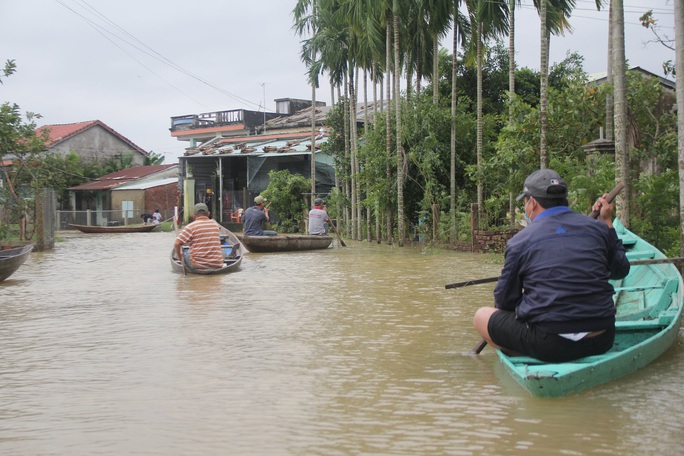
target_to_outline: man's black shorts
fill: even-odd
[[[516,353],[529,356],[547,362],[566,362],[588,356],[601,354],[607,352],[613,345],[615,334],[614,326],[608,329],[603,333],[596,336],[574,341],[555,334],[549,334],[535,329],[533,325],[528,326],[525,322],[518,320],[513,312],[498,310],[490,317],[487,328],[492,341],[499,346]]]

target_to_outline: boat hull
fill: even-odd
[[[332,236],[291,235],[290,235],[280,235],[276,236],[239,236],[239,238],[247,250],[254,253],[264,253],[294,251],[300,251],[324,249],[328,248],[331,244],[333,240]]]
[[[565,363],[544,363],[531,357],[511,357],[498,350],[499,358],[510,374],[531,394],[538,397],[557,397],[575,393],[613,380],[639,370],[655,360],[671,347],[677,338],[680,329],[684,286],[679,272],[673,263],[632,265],[629,276],[614,283],[616,308],[616,336],[612,349],[601,355],[588,357]],[[627,230],[616,220],[615,227],[626,248],[629,261],[641,259],[665,259],[664,255],[642,239]]]
[[[69,226],[75,228],[84,233],[125,233],[146,232],[150,232],[156,229],[159,225],[152,224],[144,225],[135,225],[113,226],[93,226],[70,224]]]
[[[227,254],[224,259],[224,267],[216,269],[199,269],[188,266],[183,267],[183,265],[177,257],[174,249],[172,249],[170,257],[171,265],[174,272],[186,274],[208,275],[225,274],[239,270],[243,256],[243,251],[241,243],[235,234],[223,227],[219,225],[220,229],[220,235],[223,241],[227,243],[230,247],[226,246]]]
[[[29,255],[33,248],[33,244],[25,246],[10,249],[0,250],[0,283],[8,278],[28,259]]]

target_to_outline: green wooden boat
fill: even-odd
[[[587,357],[571,362],[555,364],[544,363],[531,357],[510,357],[497,350],[500,360],[516,380],[535,397],[557,397],[575,393],[637,371],[655,360],[674,344],[679,332],[684,288],[681,275],[674,263],[663,261],[667,258],[654,247],[627,229],[617,219],[613,225],[626,248],[628,258],[633,262],[629,275],[622,280],[614,281],[616,310],[616,336],[613,348],[603,355]]]

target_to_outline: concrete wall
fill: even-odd
[[[111,192],[111,210],[122,210],[122,201],[133,201],[133,210],[137,211],[145,209],[145,190],[120,190]]]
[[[141,153],[119,138],[100,126],[94,126],[70,138],[51,148],[50,151],[65,156],[69,153],[72,152],[86,159],[91,159],[104,160],[117,158],[123,155],[132,154],[134,165],[142,165],[144,157]]]

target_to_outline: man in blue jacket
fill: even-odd
[[[612,297],[615,292],[608,279],[624,278],[630,271],[624,248],[612,225],[613,204],[607,202],[604,196],[598,199],[593,208],[600,212],[597,220],[575,212],[568,207],[567,194],[568,186],[554,170],[542,169],[529,175],[517,200],[524,199],[525,218],[529,221],[528,226],[513,237],[507,244],[503,269],[494,291],[495,307],[479,308],[474,317],[475,328],[488,343],[507,352],[529,356],[548,362],[565,362],[587,356],[605,353],[613,346],[615,333],[615,309]]]

